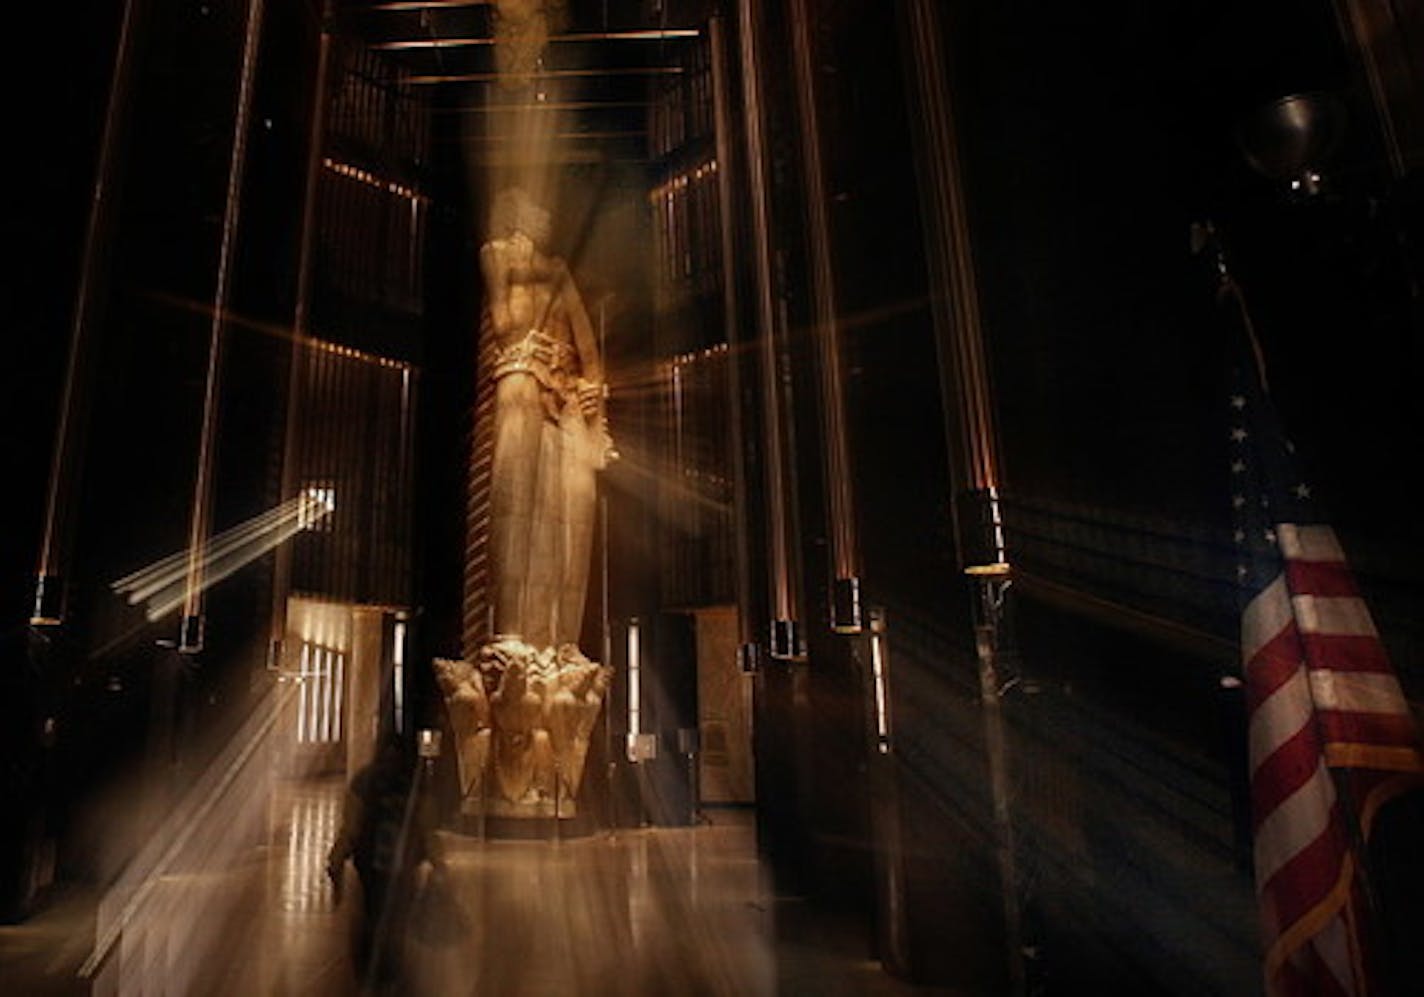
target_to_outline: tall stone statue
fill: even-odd
[[[500,195],[493,213],[491,237],[480,250],[489,319],[485,333],[493,339],[492,369],[486,374],[495,384],[489,551],[492,576],[493,631],[496,637],[520,639],[536,647],[578,643],[587,586],[595,501],[594,471],[602,466],[609,442],[603,427],[603,372],[594,330],[565,261],[544,254],[539,245],[547,238],[548,216],[517,188]]]
[[[603,369],[594,330],[566,262],[544,252],[550,217],[523,192],[513,188],[498,195],[491,214],[490,236],[480,253],[486,305],[481,331],[482,401],[471,492],[470,548],[467,581],[466,662],[436,661],[457,745],[467,810],[514,816],[571,815],[590,735],[608,680],[608,669],[589,661],[577,648],[588,585],[596,496],[595,472],[605,465],[611,446],[605,423]]]

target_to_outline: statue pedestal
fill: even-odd
[[[588,838],[602,829],[591,817],[584,815],[575,818],[529,817],[503,817],[487,816],[483,821],[477,816],[463,815],[453,828],[456,833],[464,837],[495,841],[552,841]]]

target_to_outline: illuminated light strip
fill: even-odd
[[[403,691],[405,623],[401,621],[396,621],[393,628],[393,641],[392,654],[393,666],[392,673],[395,729],[397,734],[403,733],[404,696]]]
[[[686,29],[655,29],[567,34],[548,36],[547,43],[575,43],[605,41],[659,41],[696,38],[700,36],[700,29],[690,28]],[[398,51],[479,47],[488,47],[497,44],[497,39],[490,37],[466,37],[462,38],[437,38],[402,40],[378,43],[368,47],[375,50]]]
[[[407,373],[413,368],[410,363],[372,354],[350,347],[324,340],[310,339],[306,342],[318,351],[345,358],[354,359],[388,368],[402,371]]]
[[[871,641],[872,671],[874,690],[878,747],[879,753],[885,754],[889,752],[889,729],[885,672],[884,629],[878,627],[872,630]]]
[[[329,158],[323,158],[323,166],[335,174],[358,181],[375,189],[385,191],[415,201],[429,201],[428,196],[397,182],[383,179],[369,171],[356,166]]]
[[[342,736],[343,719],[345,699],[344,694],[344,666],[345,652],[336,652],[336,670],[334,688],[335,703],[332,741],[339,741]]]
[[[249,0],[246,21],[231,154],[229,164],[206,366],[204,395],[188,541],[188,551],[179,642],[181,651],[195,651],[201,649],[202,605],[205,591],[213,584],[205,576],[204,550],[211,541],[215,449],[226,326],[225,319],[228,308],[247,157],[247,143],[258,52],[264,16],[264,0]],[[189,631],[192,623],[198,624],[195,632]]]
[[[628,694],[628,723],[627,746],[629,761],[637,761],[637,740],[641,731],[640,720],[640,626],[638,621],[635,617],[629,621],[627,639]]]
[[[998,562],[1006,564],[1008,561],[1003,526],[1003,520],[997,485],[991,485],[988,489],[990,504],[991,523],[993,528],[993,541]]]
[[[723,343],[718,344],[698,350],[677,355],[670,360],[674,364],[686,366],[727,353],[729,349],[728,344]]]
[[[307,742],[306,725],[307,697],[308,693],[305,677],[308,671],[311,647],[304,641],[301,649],[298,678],[299,693],[297,741],[301,743]]]
[[[650,200],[655,200],[661,197],[670,195],[673,191],[685,189],[688,185],[711,177],[718,172],[717,161],[713,159],[693,169],[670,178],[651,190],[649,194]]]
[[[312,658],[312,670],[306,681],[310,683],[311,693],[309,697],[309,714],[308,719],[309,741],[316,744],[322,740],[321,719],[325,691],[322,678],[326,649],[319,645],[314,648]]]
[[[335,651],[327,647],[323,652],[323,668],[320,680],[323,685],[321,703],[322,721],[321,725],[322,739],[325,743],[331,739],[333,700]]]

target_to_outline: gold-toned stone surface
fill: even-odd
[[[589,739],[610,680],[610,669],[586,659],[572,644],[540,651],[521,641],[506,639],[485,646],[476,664],[460,660],[436,659],[437,681],[445,695],[456,748],[465,813],[499,816],[573,816],[588,749]]]
[[[543,250],[550,215],[519,188],[509,188],[495,199],[488,238],[480,255],[487,310],[481,324],[482,398],[476,436],[490,443],[471,479],[483,482],[477,498],[472,495],[467,572],[476,564],[479,583],[467,591],[464,661],[437,661],[437,679],[446,699],[458,759],[464,812],[491,816],[572,817],[591,732],[609,680],[608,670],[584,657],[577,646],[583,621],[592,548],[597,473],[612,450],[605,421],[603,370],[593,328],[568,265]]]

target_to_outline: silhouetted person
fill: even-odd
[[[444,866],[435,834],[429,794],[422,792],[412,761],[398,744],[385,743],[373,761],[355,773],[346,796],[341,827],[329,851],[327,870],[340,901],[344,862],[350,857],[356,868],[362,889],[363,915],[354,956],[357,971],[364,985],[385,986],[400,977],[400,955],[421,862],[429,862],[438,870]]]

